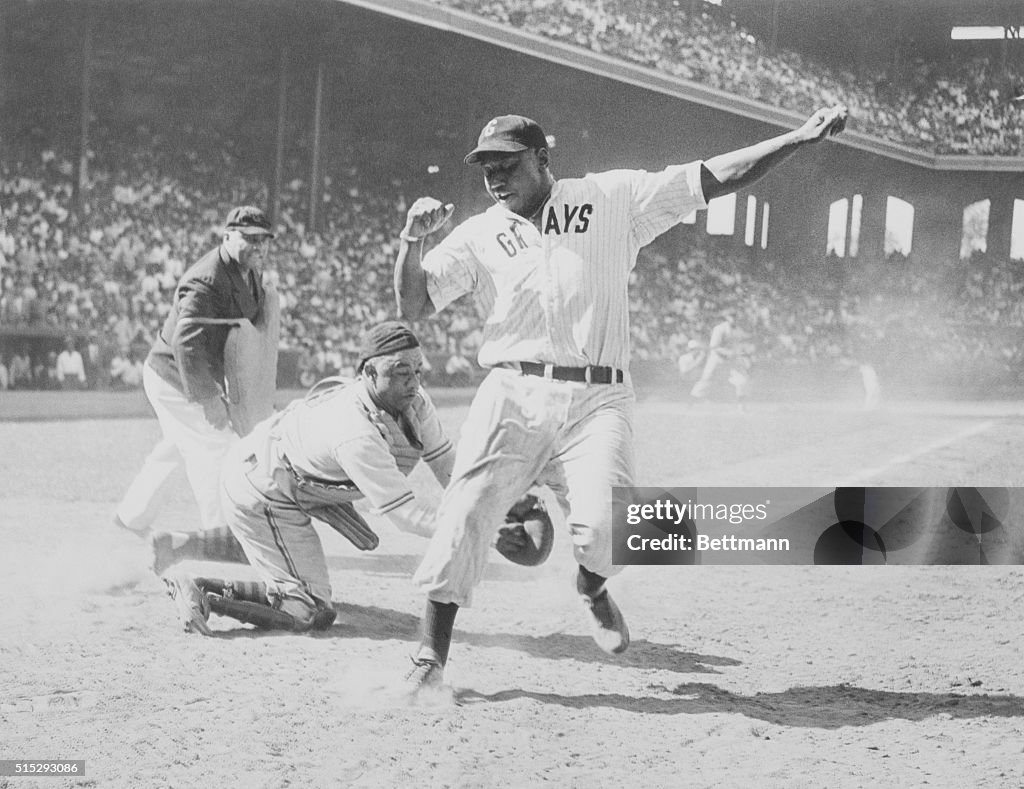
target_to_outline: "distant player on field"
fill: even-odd
[[[742,411],[748,394],[753,347],[746,333],[736,325],[736,312],[730,309],[723,312],[723,318],[712,328],[709,339],[707,355],[701,375],[692,388],[689,395],[695,400],[703,400],[708,397],[716,375],[720,369],[727,372],[727,381],[733,387],[736,403]]]
[[[748,186],[801,147],[841,132],[846,123],[845,106],[819,110],[797,129],[737,151],[655,172],[618,170],[559,180],[552,173],[548,140],[538,123],[519,115],[500,115],[486,124],[465,162],[481,166],[485,188],[496,204],[465,221],[424,256],[422,241],[445,224],[455,208],[430,197],[417,199],[408,212],[395,265],[395,288],[401,314],[411,320],[430,315],[472,292],[486,313],[478,360],[482,366],[492,368],[478,390],[461,433],[453,474],[439,507],[437,529],[415,578],[427,596],[422,642],[405,683],[410,694],[441,683],[458,607],[471,604],[472,592],[483,576],[491,536],[511,504],[538,478],[548,479],[567,517],[578,567],[576,583],[596,643],[607,652],[618,655],[630,644],[627,625],[605,583],[619,568],[612,564],[612,487],[633,485],[633,391],[629,375],[628,279],[640,249],[711,199]]]
[[[693,384],[702,371],[707,357],[707,349],[698,339],[691,339],[686,343],[685,348],[677,359],[676,365],[678,373],[686,388],[688,394]]]

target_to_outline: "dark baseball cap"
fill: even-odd
[[[255,234],[266,235],[274,239],[275,235],[271,229],[272,225],[270,221],[262,210],[253,206],[242,206],[232,209],[228,215],[225,225],[225,230],[236,230],[245,234]]]
[[[372,327],[363,334],[360,344],[358,371],[361,372],[366,361],[379,356],[388,355],[409,349],[421,347],[419,341],[409,328],[397,321],[386,321]]]
[[[480,159],[480,154],[487,152],[512,153],[530,149],[548,148],[547,137],[540,126],[532,119],[519,115],[504,115],[493,118],[481,131],[476,148],[467,155],[464,160],[466,164],[476,164]]]

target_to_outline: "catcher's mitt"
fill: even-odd
[[[304,510],[310,517],[325,523],[340,534],[348,539],[354,546],[363,551],[373,550],[379,546],[379,537],[348,501],[344,503],[326,504]]]
[[[509,561],[524,566],[536,566],[542,564],[550,554],[554,539],[554,530],[552,522],[543,503],[535,495],[527,494],[510,509],[506,517],[505,525],[499,528],[494,548]]]

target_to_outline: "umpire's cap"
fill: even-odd
[[[531,119],[520,115],[504,115],[493,118],[481,131],[476,148],[467,155],[464,160],[466,164],[476,164],[480,159],[480,154],[487,152],[499,152],[512,153],[530,149],[549,148],[546,135],[538,124]]]
[[[232,209],[229,213],[225,225],[225,230],[236,230],[244,234],[257,235],[265,235],[274,239],[275,235],[272,231],[272,226],[270,221],[262,210],[254,206],[241,206]]]
[[[361,372],[367,360],[377,357],[395,353],[408,349],[421,347],[419,341],[410,329],[397,321],[385,321],[374,326],[363,334],[360,345],[360,355],[357,372]]]

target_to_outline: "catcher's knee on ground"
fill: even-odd
[[[236,599],[214,594],[208,594],[211,612],[232,618],[247,624],[252,624],[261,629],[284,630],[294,632],[302,632],[327,629],[333,624],[336,613],[333,607],[319,601],[301,599],[294,597],[277,598],[272,602],[263,603]]]

